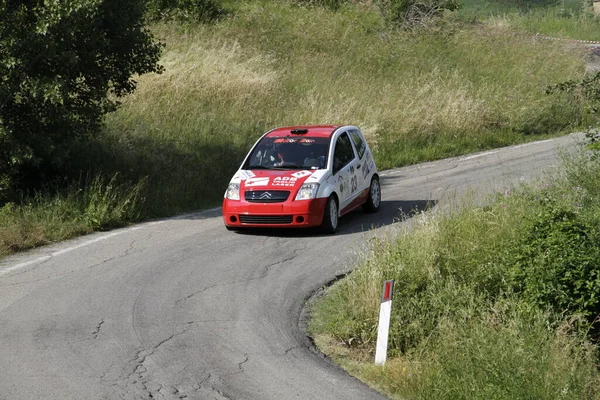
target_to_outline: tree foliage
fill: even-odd
[[[161,46],[144,27],[145,1],[139,0],[0,0],[0,125],[0,199],[7,196],[9,188],[21,183],[25,169],[39,175],[59,167],[67,161],[73,144],[85,139],[98,132],[104,114],[115,109],[119,98],[132,92],[137,87],[132,75],[161,71],[158,62]]]

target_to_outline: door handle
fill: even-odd
[[[356,168],[359,169],[361,168],[361,164],[357,164]]]

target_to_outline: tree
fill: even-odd
[[[98,133],[104,114],[115,109],[120,98],[132,92],[137,87],[132,75],[161,71],[158,61],[161,47],[144,26],[145,0],[0,0],[0,200],[7,196],[9,188],[19,183],[19,175],[25,167],[38,173],[63,165],[68,159],[71,145]]]

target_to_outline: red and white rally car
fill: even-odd
[[[320,226],[324,232],[332,233],[336,231],[339,217],[361,206],[368,212],[375,212],[380,208],[381,194],[378,173],[369,147],[360,129],[354,126],[323,125],[319,126],[298,126],[277,128],[266,133],[257,141],[230,182],[225,194],[222,209],[225,226],[229,229],[248,227],[311,227]]]

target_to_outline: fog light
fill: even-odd
[[[296,218],[296,222],[298,223],[302,223],[304,222],[304,218],[303,216],[299,216]]]
[[[231,216],[230,218],[230,222],[235,223],[237,222],[237,217],[235,216]]]

